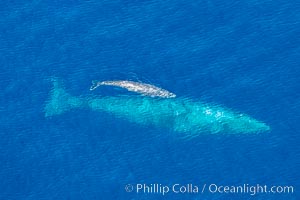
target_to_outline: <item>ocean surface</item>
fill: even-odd
[[[133,0],[85,1],[21,1],[11,1],[5,0],[0,2],[0,178],[0,200],[101,199],[141,200],[148,199],[225,199],[296,200],[300,199],[300,30],[300,6],[298,1],[218,0],[184,1]],[[176,133],[168,129],[138,124],[116,117],[108,112],[98,112],[88,109],[73,109],[51,117],[45,117],[45,107],[52,89],[53,77],[61,79],[66,91],[72,95],[85,97],[92,95],[96,98],[137,95],[121,89],[106,87],[93,91],[89,90],[92,80],[129,80],[152,84],[170,91],[181,97],[218,105],[250,116],[265,123],[271,127],[270,131],[252,134],[229,134],[225,132],[216,134],[200,133],[189,139],[184,138],[184,133]],[[239,193],[223,191],[225,187],[243,186],[249,189]],[[254,190],[257,185],[278,188],[276,193]],[[167,188],[171,190],[164,194],[153,189],[155,185],[159,188]],[[199,188],[198,192],[187,191],[191,185]],[[284,190],[285,186],[293,187],[293,191]],[[138,190],[141,185],[145,189]],[[182,192],[178,191],[183,186]]]

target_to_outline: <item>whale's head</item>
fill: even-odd
[[[234,133],[260,133],[270,131],[270,126],[269,126],[263,122],[257,120],[247,115],[241,114],[237,114],[239,115],[235,115],[228,119],[224,122],[224,126],[227,127],[228,131],[230,132],[230,131]]]
[[[241,134],[248,134],[266,132],[270,130],[269,126],[263,122],[257,120],[247,115],[243,114],[237,113],[228,109],[217,106],[197,105],[194,104],[193,106],[189,107],[185,114],[177,117],[174,128],[176,131],[183,132],[203,133],[204,132],[210,133]]]

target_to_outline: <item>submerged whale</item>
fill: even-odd
[[[127,89],[129,91],[139,93],[145,96],[157,97],[166,98],[172,98],[176,97],[176,95],[164,89],[157,87],[153,85],[138,82],[130,81],[118,80],[120,81],[101,81],[103,82],[97,81],[93,81],[93,85],[91,86],[90,90],[94,90],[100,86],[106,85],[107,86],[115,86]]]
[[[257,120],[247,115],[238,113],[224,107],[204,103],[185,98],[153,98],[145,96],[128,96],[106,97],[84,96],[75,97],[67,93],[61,81],[57,79],[53,79],[53,87],[50,93],[50,97],[47,101],[44,110],[46,117],[58,115],[73,109],[89,109],[95,111],[109,113],[115,116],[137,124],[148,126],[154,126],[158,128],[166,128],[175,132],[186,133],[185,136],[196,136],[205,133],[214,133],[238,134],[242,133],[247,134],[264,132],[270,130],[270,127],[263,122]]]

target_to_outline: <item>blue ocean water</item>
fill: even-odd
[[[240,1],[203,0],[199,1],[149,1],[116,1],[19,1],[0,1],[0,83],[2,90],[0,94],[0,199],[285,199],[300,199],[299,189],[300,165],[299,129],[300,105],[300,7],[298,1],[260,1],[256,0]],[[250,135],[202,134],[186,141],[176,133],[155,127],[146,127],[120,119],[108,114],[82,109],[74,110],[49,118],[45,118],[44,107],[51,91],[51,77],[58,77],[62,79],[68,92],[75,96],[92,94],[89,90],[92,80],[132,80],[153,84],[169,90],[182,97],[214,103],[249,115],[268,124],[271,128],[270,132]],[[220,186],[254,185],[281,186],[293,186],[293,193],[232,193],[210,192],[207,187],[212,184]],[[135,188],[137,184],[171,186],[175,184],[199,186],[199,193],[178,193],[170,192],[166,194],[145,192],[126,192],[125,188],[129,183]],[[106,88],[95,92],[99,97],[120,94],[131,95],[125,91]],[[201,192],[205,184],[206,190]]]

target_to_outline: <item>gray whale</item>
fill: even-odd
[[[220,106],[201,102],[179,97],[175,98],[153,98],[145,96],[118,96],[110,97],[82,96],[76,97],[67,93],[61,81],[57,79],[53,79],[53,87],[50,93],[50,98],[46,103],[44,111],[46,117],[62,114],[73,109],[89,109],[93,111],[108,113],[116,117],[138,124],[148,126],[148,125],[160,128],[166,128],[172,131],[180,133],[185,133],[183,137],[193,137],[205,133],[210,133],[215,134],[219,133],[232,134],[249,134],[265,132],[271,130],[268,125],[245,114],[242,114]]]
[[[105,86],[103,85],[110,86],[114,86],[124,88],[128,90],[128,91],[135,92],[141,94],[145,96],[155,97],[168,98],[172,98],[176,97],[176,95],[164,89],[157,87],[153,85],[138,82],[122,80],[117,80],[115,81],[93,81],[93,83],[91,87],[90,86],[90,90],[94,90],[100,86]]]

